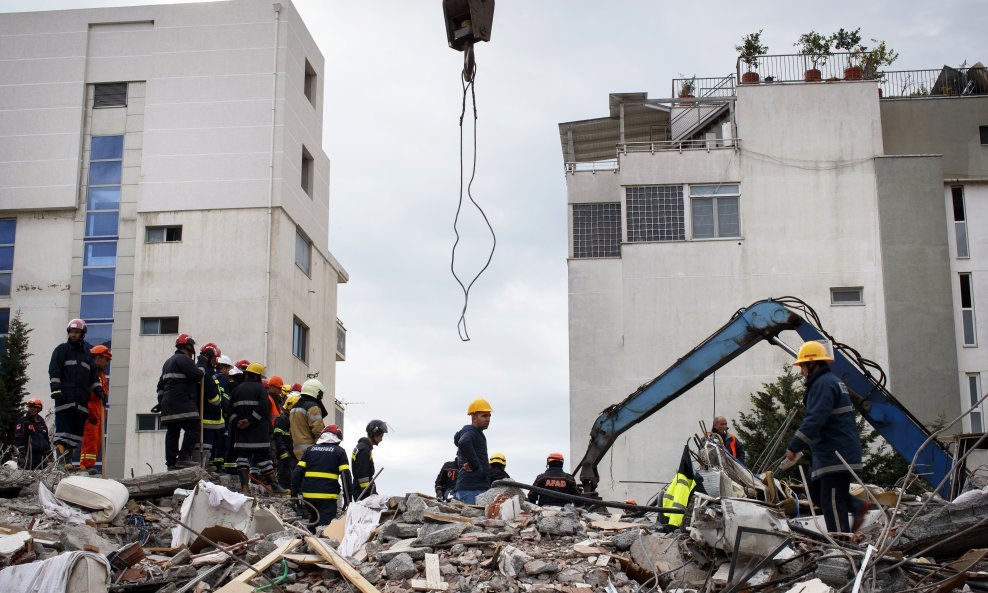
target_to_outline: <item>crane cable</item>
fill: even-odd
[[[497,242],[496,234],[485,212],[472,195],[472,185],[475,179],[477,164],[477,111],[474,87],[475,65],[468,70],[466,66],[461,74],[463,92],[459,122],[460,132],[460,177],[458,202],[453,227],[456,238],[452,248],[450,269],[454,278],[463,292],[463,305],[457,327],[461,341],[471,341],[467,329],[466,314],[468,306],[470,291],[474,284],[486,270],[492,261]],[[473,111],[473,151],[470,178],[466,186],[467,197],[481,215],[491,233],[492,243],[486,262],[473,278],[465,285],[455,270],[456,250],[461,238],[458,227],[458,222],[463,205],[464,191],[464,128],[463,123],[466,112],[467,96],[469,90]]]

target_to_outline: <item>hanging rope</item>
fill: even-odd
[[[470,291],[474,284],[486,270],[492,261],[497,242],[494,230],[485,212],[472,195],[472,185],[475,179],[477,163],[477,112],[474,88],[475,65],[472,59],[472,51],[467,51],[465,57],[465,66],[461,78],[463,92],[459,122],[460,132],[460,179],[458,203],[454,220],[453,229],[456,238],[452,248],[450,271],[463,292],[463,305],[457,327],[459,336],[462,341],[470,341],[466,319]],[[473,151],[470,177],[465,187],[467,197],[481,215],[491,233],[492,245],[485,264],[469,282],[465,284],[455,271],[456,251],[461,239],[458,227],[459,218],[463,206],[464,190],[464,128],[463,124],[466,112],[466,105],[468,90],[470,95],[473,109]]]

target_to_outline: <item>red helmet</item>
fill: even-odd
[[[246,359],[241,359],[241,360],[237,362],[235,366],[242,371],[245,371],[250,364],[250,361]]]
[[[301,384],[297,383],[296,383],[291,386],[291,391],[298,392],[300,393],[302,388]]]
[[[220,348],[214,343],[210,342],[202,346],[199,353],[208,356],[214,356],[218,357],[222,354]],[[212,355],[207,354],[207,351],[211,351]]]
[[[40,399],[29,399],[31,400],[27,400],[26,404],[28,407],[32,406],[36,406],[40,409],[43,409],[43,405]]]
[[[176,348],[181,349],[190,349],[194,354],[195,348],[195,342],[193,338],[188,334],[182,333],[177,337],[175,344]]]
[[[337,427],[339,426],[332,424],[327,426],[322,430],[322,434],[330,433],[335,435],[342,440],[343,436],[342,430]]]
[[[90,351],[92,355],[97,356],[102,356],[108,359],[108,360],[112,360],[112,354],[110,350],[107,346],[101,344],[93,347]]]
[[[72,319],[68,324],[66,328],[67,332],[73,329],[76,329],[81,331],[84,336],[87,332],[87,325],[84,320],[76,318],[78,319]]]

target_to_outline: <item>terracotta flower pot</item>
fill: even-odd
[[[690,105],[694,103],[695,96],[691,94],[680,94],[679,98],[680,100],[679,102],[681,106],[686,106]]]
[[[751,84],[758,83],[760,79],[759,73],[752,71],[748,71],[741,75],[741,84]]]
[[[821,80],[821,70],[814,68],[805,71],[804,80],[806,82],[817,82]]]
[[[844,76],[845,80],[861,80],[863,76],[862,68],[858,66],[852,66],[844,69]]]

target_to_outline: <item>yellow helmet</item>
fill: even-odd
[[[291,391],[291,385],[289,384],[286,384],[282,385],[281,389],[283,396],[287,396]]]
[[[498,463],[506,466],[506,456],[502,453],[495,453],[489,458],[489,463]]]
[[[487,412],[491,414],[492,410],[490,405],[485,399],[479,398],[471,402],[468,407],[467,414],[470,415],[480,412]]]
[[[252,362],[246,367],[245,372],[254,374],[259,375],[263,375],[265,371],[265,367],[262,363],[256,362]]]
[[[296,393],[292,393],[288,395],[283,406],[284,410],[289,411],[296,405],[300,398],[300,394]]]
[[[824,344],[818,341],[806,341],[800,348],[796,359],[793,364],[797,366],[807,362],[814,362],[818,361],[830,363],[834,361]]]

